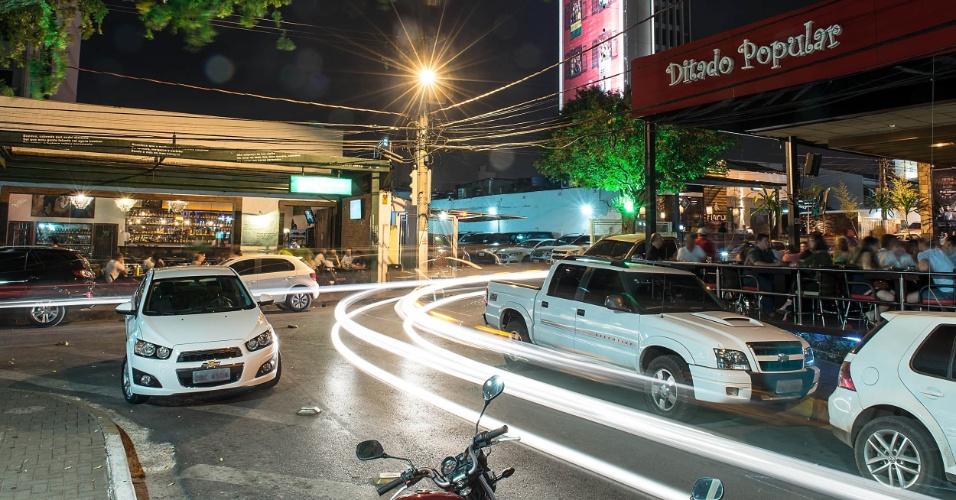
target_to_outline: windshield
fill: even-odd
[[[204,276],[202,277],[186,277],[155,280],[150,284],[143,310],[144,315],[180,315],[222,312],[255,308],[255,303],[237,276]]]
[[[584,255],[593,256],[600,256],[615,259],[625,259],[635,244],[632,242],[618,240],[606,239],[598,242],[585,251]]]
[[[517,246],[524,248],[535,248],[538,244],[542,242],[542,240],[527,240],[522,242]]]
[[[626,287],[636,303],[640,313],[678,313],[712,311],[725,309],[724,305],[695,276],[658,274],[625,273]]]

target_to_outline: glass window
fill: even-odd
[[[287,272],[295,270],[295,266],[290,260],[274,258],[263,258],[261,261],[261,273],[264,274],[268,273]]]
[[[625,291],[623,285],[620,272],[612,269],[595,269],[591,275],[584,290],[583,301],[587,303],[603,306],[607,297],[611,295],[624,295]]]
[[[724,306],[719,301],[704,285],[696,276],[680,274],[646,273],[626,273],[626,286],[642,313],[673,313],[715,311],[723,310]]]
[[[916,372],[935,377],[954,379],[953,368],[954,349],[956,349],[956,325],[941,325],[928,336],[914,354],[911,363],[911,367]]]
[[[151,281],[143,310],[145,315],[180,315],[213,313],[255,308],[256,305],[239,279],[233,276],[203,276],[193,277],[172,278]]]
[[[255,270],[255,259],[250,259],[234,262],[228,266],[233,269],[241,276],[250,275],[254,274]]]
[[[554,271],[548,292],[549,296],[574,300],[583,276],[587,268],[582,266],[565,264],[560,266]]]

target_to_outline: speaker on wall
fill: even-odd
[[[817,153],[807,153],[806,156],[804,171],[804,176],[810,176],[814,177],[818,176],[822,160],[822,155]]]

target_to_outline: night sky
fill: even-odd
[[[380,10],[375,0],[297,0],[282,10],[290,37],[298,47],[291,53],[275,49],[276,36],[270,21],[263,21],[256,31],[223,27],[213,43],[195,52],[185,50],[181,37],[160,32],[154,40],[144,40],[142,25],[126,3],[116,6],[104,22],[104,33],[82,43],[80,68],[219,89],[374,110],[411,112],[408,72],[399,65],[409,62],[400,53],[410,54],[408,39],[434,43],[457,55],[446,70],[451,89],[446,104],[460,102],[538,72],[558,61],[558,0],[401,0],[395,10]],[[405,119],[386,115],[277,102],[238,95],[229,95],[81,72],[78,89],[78,102],[222,116],[270,120],[305,121],[351,125],[408,125]],[[444,191],[474,178],[484,168],[505,179],[533,176],[534,150],[439,155],[435,160],[434,187]],[[807,0],[691,0],[693,38],[698,39],[813,3]],[[449,120],[486,112],[555,93],[559,84],[557,68],[514,87],[445,114]],[[542,118],[556,114],[557,97],[546,107],[540,107],[535,115]],[[769,146],[764,154],[774,155],[774,148]]]

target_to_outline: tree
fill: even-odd
[[[910,213],[917,213],[923,208],[927,201],[915,185],[903,177],[894,175],[891,179],[889,189],[896,208],[905,224],[907,218]]]
[[[782,218],[783,205],[780,199],[778,190],[761,187],[761,191],[755,193],[754,201],[755,202],[752,214],[763,213],[767,214],[770,221],[770,237],[778,237],[777,230],[781,216]]]
[[[842,181],[833,189],[833,195],[839,204],[841,211],[849,221],[855,234],[859,234],[859,230],[857,223],[859,211],[862,207],[860,201],[849,189]]]
[[[558,118],[558,125],[547,139],[548,149],[535,164],[540,172],[551,177],[570,181],[575,186],[600,189],[620,194],[612,203],[622,215],[624,232],[634,232],[634,216],[641,207],[646,205],[645,147],[644,142],[643,121],[631,118],[629,90],[622,95],[603,92],[594,87],[577,92],[577,97],[567,103]],[[660,191],[680,192],[686,182],[701,177],[720,160],[722,155],[733,143],[733,139],[728,135],[708,130],[688,129],[664,125],[657,128],[657,168]]]
[[[103,0],[7,0],[0,3],[0,41],[0,67],[24,67],[29,54],[30,96],[36,98],[46,98],[54,94],[64,79],[67,67],[67,50],[73,40],[71,29],[75,19],[82,40],[101,33],[102,23],[109,11]],[[144,25],[146,38],[151,39],[156,32],[168,29],[173,34],[182,33],[188,49],[196,49],[211,42],[216,34],[213,24],[214,20],[236,17],[241,26],[248,28],[255,26],[261,18],[271,17],[281,32],[276,46],[281,50],[291,50],[295,47],[281,28],[282,17],[277,8],[290,4],[292,0],[218,0],[214,2],[181,0],[124,0],[134,4]]]

